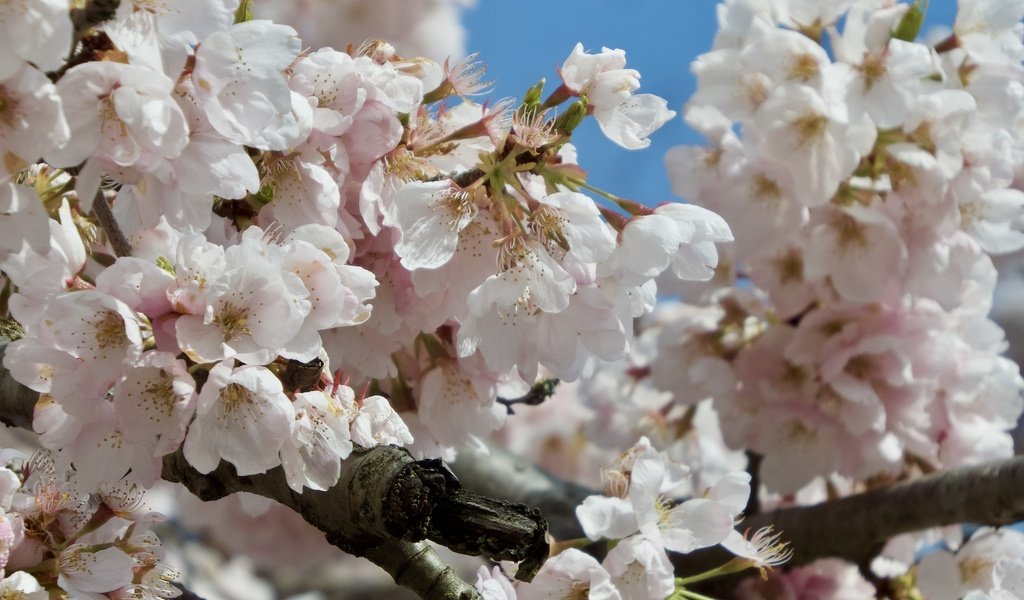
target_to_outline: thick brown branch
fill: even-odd
[[[600,492],[562,480],[547,473],[528,460],[492,444],[487,454],[467,449],[461,450],[456,461],[450,465],[454,473],[465,486],[482,495],[538,507],[548,522],[552,534],[560,541],[582,537],[583,533],[575,515],[575,509],[586,497]]]
[[[389,573],[396,583],[411,590],[426,600],[473,600],[481,598],[476,589],[461,579],[450,566],[446,565],[433,548],[423,542],[414,543],[402,542],[386,542],[368,551],[366,557]]]
[[[887,539],[898,534],[959,523],[972,523],[997,526],[1024,521],[1024,456],[978,465],[962,467],[896,484],[880,489],[812,506],[777,510],[748,518],[743,525],[754,529],[770,524],[784,532],[784,538],[793,540],[793,564],[802,564],[824,556],[836,556],[864,565],[879,552]]]

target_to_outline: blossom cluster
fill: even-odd
[[[677,194],[721,214],[737,237],[713,286],[680,290],[692,305],[648,329],[633,372],[686,407],[712,397],[727,445],[764,455],[760,469],[767,490],[790,495],[821,475],[879,481],[1011,455],[1010,435],[1023,407],[1018,366],[1000,355],[1006,347],[1001,330],[988,317],[996,274],[990,256],[1024,248],[1024,194],[1018,187],[1024,167],[1024,138],[1021,133],[1022,4],[963,0],[951,36],[929,45],[915,40],[922,16],[920,3],[756,3],[734,0],[719,6],[719,29],[712,49],[692,63],[698,89],[686,107],[685,120],[709,139],[709,146],[673,148],[665,159]]]
[[[123,479],[107,482],[94,493],[87,493],[72,479],[72,472],[58,468],[50,453],[43,451],[26,460],[8,449],[3,456],[4,465],[0,470],[0,592],[4,597],[43,600],[50,597],[50,589],[59,588],[72,598],[129,598],[153,600],[178,597],[182,592],[171,584],[178,574],[164,560],[160,541],[150,528],[162,516],[147,510],[142,491],[135,484]]]
[[[1008,528],[995,529],[981,528],[953,553],[945,549],[939,549],[923,557],[917,567],[917,586],[926,597],[941,600],[963,598],[970,600],[1013,600],[1024,596],[1024,533]]]
[[[688,489],[689,469],[653,448],[648,438],[642,438],[602,472],[605,493],[587,497],[575,512],[589,540],[607,539],[616,541],[601,563],[586,553],[570,548],[549,560],[530,584],[510,584],[498,568],[489,572],[483,568],[478,575],[477,589],[489,600],[514,600],[518,598],[565,597],[586,592],[588,597],[606,600],[661,600],[672,595],[679,586],[667,551],[683,554],[720,544],[739,558],[721,568],[723,574],[751,567],[767,570],[788,560],[791,554],[784,542],[767,527],[748,539],[734,528],[747,504],[751,491],[749,474],[741,471],[729,473],[696,497],[680,502],[672,500]]]
[[[338,481],[342,460],[355,450],[381,444],[405,445],[421,456],[447,455],[502,426],[508,410],[496,398],[524,393],[543,371],[571,381],[630,351],[634,320],[654,306],[657,276],[668,269],[683,280],[708,280],[718,260],[715,243],[733,240],[722,218],[698,206],[672,204],[651,209],[593,188],[576,162],[571,132],[592,116],[611,141],[630,149],[646,147],[651,133],[675,115],[661,97],[636,93],[640,78],[619,49],[588,53],[578,44],[559,69],[561,84],[544,99],[541,82],[520,101],[473,102],[489,85],[474,55],[459,62],[404,57],[385,41],[310,51],[289,26],[248,18],[237,0],[169,4],[124,0],[108,21],[74,31],[67,0],[19,1],[2,25],[35,36],[1,59],[0,271],[4,282],[0,315],[15,339],[5,347],[3,365],[17,381],[40,393],[33,423],[56,468],[86,492],[125,477],[146,488],[159,478],[163,456],[178,451],[200,473],[210,473],[223,459],[241,476],[281,467],[292,490],[327,489]],[[609,202],[600,206],[581,190],[594,190]]]

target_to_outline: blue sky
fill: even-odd
[[[586,50],[599,51],[602,46],[625,49],[628,66],[642,73],[640,93],[653,93],[667,99],[670,108],[681,114],[681,107],[693,91],[695,82],[688,68],[691,61],[710,48],[716,27],[714,2],[710,0],[634,0],[630,2],[606,0],[477,0],[477,6],[465,11],[463,22],[468,31],[467,52],[478,52],[489,67],[489,79],[497,81],[492,97],[519,96],[542,76],[548,79],[548,92],[559,84],[555,68],[565,60],[576,42],[582,42]],[[666,149],[678,144],[700,144],[703,140],[677,117],[653,135],[650,148],[630,152],[605,139],[591,118],[576,134],[580,165],[590,173],[591,184],[650,205],[673,199],[662,161]],[[932,0],[925,27],[936,24],[952,25],[956,6],[955,0]]]

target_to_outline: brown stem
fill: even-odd
[[[121,0],[89,0],[83,8],[76,8],[71,10],[71,18],[75,31],[76,39],[80,38],[81,34],[91,27],[97,25],[114,17],[119,6]]]
[[[93,213],[96,217],[107,238],[110,242],[117,257],[131,256],[131,245],[118,224],[115,217],[112,212],[110,205],[102,189],[98,189],[93,202]]]

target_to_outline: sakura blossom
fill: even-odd
[[[1024,401],[1019,367],[1004,355],[1009,337],[989,316],[998,274],[992,258],[1024,249],[1024,89],[1021,9],[1007,0],[962,0],[947,38],[920,35],[926,3],[725,0],[718,5],[714,46],[691,63],[697,89],[685,105],[640,90],[641,75],[621,49],[575,45],[547,78],[507,98],[491,97],[485,55],[471,52],[457,16],[473,2],[123,0],[119,3],[8,0],[0,3],[0,273],[0,349],[11,388],[36,404],[2,420],[33,428],[21,439],[0,427],[0,596],[172,599],[182,578],[217,596],[237,584],[240,597],[283,596],[285,562],[304,568],[336,560],[325,541],[364,556],[378,541],[318,530],[316,510],[291,510],[335,492],[354,459],[390,452],[408,462],[395,489],[416,488],[423,506],[403,506],[398,490],[381,501],[386,520],[404,510],[424,510],[415,529],[387,541],[385,554],[435,555],[421,540],[444,525],[435,496],[478,492],[457,473],[461,459],[492,454],[496,466],[507,446],[542,466],[575,498],[548,532],[546,561],[443,566],[444,586],[464,584],[462,597],[699,600],[702,581],[751,569],[761,575],[736,587],[736,597],[871,597],[881,588],[938,598],[1009,598],[1024,594],[1024,547],[1014,529],[982,529],[967,538],[955,524],[896,536],[874,560],[871,583],[851,563],[803,553],[764,516],[1011,456]],[[676,200],[628,197],[632,190],[599,187],[577,129],[588,120],[623,150],[643,150],[676,113],[707,142],[670,149],[664,161]],[[198,508],[179,491],[161,491],[161,478],[215,482],[225,468],[260,491]],[[675,567],[716,546],[730,557],[702,573],[679,574]],[[144,503],[143,489],[168,507],[170,521]],[[254,563],[282,589],[255,583]],[[219,552],[222,575],[198,567]],[[411,483],[401,478],[421,467],[429,475]],[[426,564],[402,556],[410,573]],[[453,576],[476,571],[475,586]],[[7,447],[26,442],[35,455]]]

